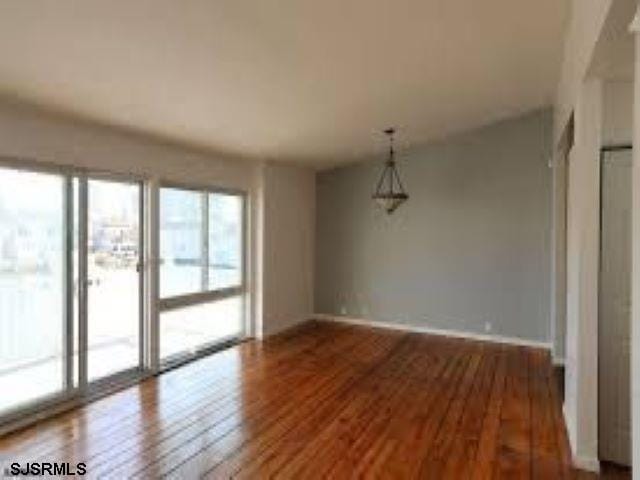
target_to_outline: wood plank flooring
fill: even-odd
[[[73,410],[0,439],[0,462],[86,462],[88,478],[312,478],[399,478],[468,479],[529,478],[544,479],[593,477],[573,471],[569,465],[569,451],[548,354],[541,350],[311,321],[301,327],[263,342],[250,341],[172,371],[79,409]]]

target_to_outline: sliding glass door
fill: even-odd
[[[70,359],[67,354],[67,281],[66,243],[67,221],[65,195],[65,176],[0,168],[0,393],[0,414],[63,392],[67,386],[67,369]]]
[[[141,344],[142,314],[142,278],[141,259],[142,237],[141,218],[142,184],[89,179],[87,187],[88,194],[87,211],[86,261],[87,337],[87,381],[91,382],[123,372],[142,367]]]
[[[84,385],[122,373],[142,368],[141,342],[142,314],[142,187],[141,183],[108,181],[61,173],[49,173],[0,167],[0,393],[0,416],[51,399],[72,394]]]
[[[31,409],[120,382],[137,378],[148,368],[157,368],[244,335],[246,290],[245,275],[245,194],[169,187],[147,187],[140,181],[119,177],[95,176],[77,171],[53,168],[46,170],[35,165],[24,168],[0,165],[0,424],[31,413]],[[145,246],[148,242],[155,258],[144,268]],[[145,212],[150,212],[148,225],[154,225],[155,232],[145,233]]]

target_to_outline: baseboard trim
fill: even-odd
[[[598,459],[591,457],[587,457],[573,456],[573,463],[575,468],[586,471],[598,474],[600,471],[600,463]]]
[[[363,326],[429,334],[443,336],[468,339],[487,342],[531,347],[551,350],[552,346],[551,342],[544,342],[528,340],[515,337],[511,337],[481,334],[461,331],[440,329],[431,327],[406,324],[400,324],[370,320],[361,318],[357,318],[327,314],[322,314],[316,313],[313,317],[319,320],[323,320],[346,324]]]
[[[562,412],[563,420],[565,425],[566,433],[572,457],[572,462],[574,457],[575,447],[575,439],[572,434],[573,430],[569,428],[569,420],[568,416],[566,400],[562,403]]]
[[[553,357],[552,360],[554,366],[560,366],[564,367],[565,365],[565,358],[561,357]]]

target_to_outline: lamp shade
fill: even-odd
[[[393,213],[401,204],[408,200],[408,195],[404,193],[383,193],[379,194],[374,194],[373,197],[377,204],[389,214]]]
[[[409,199],[408,195],[404,190],[395,162],[395,152],[393,146],[393,136],[395,129],[391,128],[384,131],[389,138],[390,145],[388,161],[386,161],[375,191],[372,197],[380,207],[384,209],[389,214],[393,213],[397,208]]]

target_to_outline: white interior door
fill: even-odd
[[[599,319],[599,447],[601,459],[624,465],[631,465],[630,357],[631,299],[631,182],[632,150],[615,151],[604,154],[602,169],[602,202]]]

